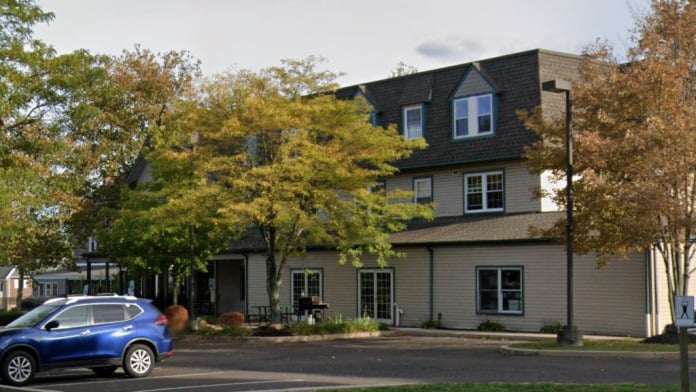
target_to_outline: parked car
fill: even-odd
[[[144,377],[151,373],[156,362],[172,355],[172,342],[167,329],[168,319],[146,299],[127,296],[74,296],[50,299],[9,324],[0,330],[0,377],[4,383],[17,386],[29,384],[38,372],[60,368],[87,367],[100,376],[110,375],[120,366],[129,377]]]

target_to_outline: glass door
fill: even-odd
[[[363,317],[367,316],[381,322],[391,324],[393,316],[393,271],[378,269],[376,270],[359,270],[359,316]]]

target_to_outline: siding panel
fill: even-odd
[[[413,178],[431,176],[433,185],[433,199],[436,206],[435,212],[437,217],[463,216],[464,212],[464,184],[463,175],[467,173],[473,173],[497,170],[503,170],[505,181],[505,210],[509,213],[536,212],[541,210],[541,201],[535,197],[535,191],[540,187],[540,176],[530,174],[526,166],[521,162],[507,162],[494,165],[481,165],[455,166],[451,168],[412,172],[398,174],[391,178],[387,179],[387,191],[399,189],[411,191],[413,187]]]

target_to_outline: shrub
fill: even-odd
[[[4,326],[8,324],[24,314],[24,312],[15,310],[11,310],[13,311],[0,311],[0,325]]]
[[[562,331],[563,327],[560,323],[555,323],[553,324],[548,324],[541,327],[540,332],[545,333],[553,334],[557,334],[561,329]]]
[[[220,316],[219,321],[220,326],[225,327],[231,326],[238,327],[242,325],[245,321],[244,314],[239,312],[227,312],[229,313],[224,313]]]
[[[186,328],[189,318],[189,314],[186,308],[180,305],[171,305],[164,310],[164,314],[166,315],[169,320],[169,327],[170,331],[176,332],[184,330]]]
[[[339,315],[333,318],[329,318],[321,322],[311,325],[304,323],[297,324],[291,327],[291,331],[293,335],[320,335],[341,333],[364,332],[371,332],[380,331],[388,329],[387,325],[378,322],[368,317],[361,317],[354,319],[345,320]]]
[[[504,325],[498,322],[489,320],[486,320],[478,325],[477,327],[477,331],[503,331],[504,329]]]
[[[440,328],[440,327],[439,323],[435,320],[427,320],[421,323],[421,328],[424,329],[435,329]]]

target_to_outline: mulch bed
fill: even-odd
[[[673,327],[667,327],[665,332],[662,334],[650,337],[645,339],[641,341],[642,343],[655,344],[679,344],[679,336],[678,331]],[[689,344],[696,344],[696,335],[688,334]]]
[[[279,328],[270,324],[269,326],[260,326],[255,329],[253,336],[273,337],[274,336],[292,336],[291,332],[284,328]]]

